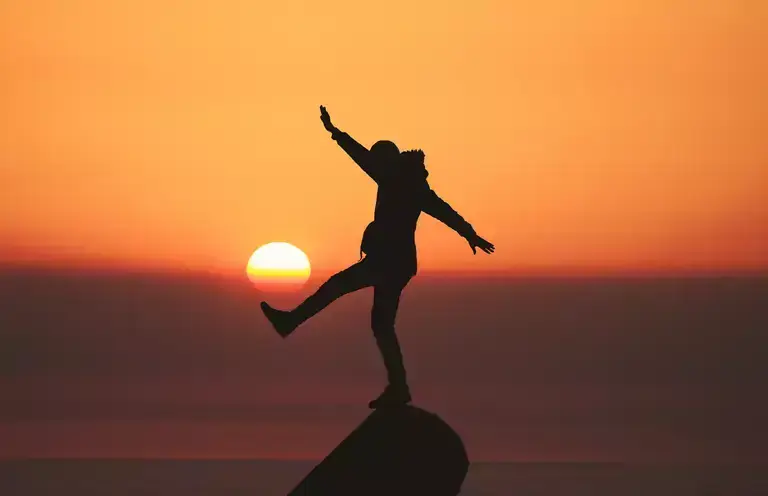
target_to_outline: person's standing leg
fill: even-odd
[[[369,407],[374,409],[380,407],[402,405],[412,401],[407,381],[402,352],[399,343],[395,330],[395,324],[397,312],[402,291],[410,278],[387,278],[382,281],[378,281],[374,287],[374,299],[371,317],[371,325],[375,339],[387,372],[388,384],[384,392],[377,398],[369,403]]]
[[[291,311],[283,311],[272,308],[265,302],[261,302],[261,307],[266,316],[281,336],[286,337],[298,326],[319,312],[335,300],[344,295],[372,285],[372,276],[365,259],[332,276],[318,288],[316,292],[308,297],[304,301]]]

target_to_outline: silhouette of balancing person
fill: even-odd
[[[478,248],[489,254],[495,250],[494,245],[477,235],[471,225],[466,221],[433,191],[426,180],[428,173],[424,164],[425,154],[420,150],[400,151],[392,141],[378,141],[368,150],[349,135],[334,126],[325,107],[321,106],[321,121],[337,143],[378,185],[374,219],[365,229],[360,249],[361,260],[331,277],[313,294],[291,311],[278,310],[263,302],[260,307],[279,335],[285,338],[295,329],[341,296],[369,286],[374,288],[371,327],[387,371],[388,385],[380,396],[369,403],[371,409],[404,405],[411,401],[402,354],[395,331],[395,321],[401,292],[417,271],[415,236],[417,221],[422,211],[444,223],[465,238],[475,255]]]

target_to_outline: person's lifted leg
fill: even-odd
[[[319,287],[317,291],[292,310],[286,311],[275,309],[265,302],[261,302],[261,307],[264,313],[279,335],[284,338],[304,322],[319,312],[341,296],[372,285],[372,277],[365,259],[332,276]]]

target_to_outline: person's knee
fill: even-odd
[[[395,331],[394,326],[390,325],[391,326],[377,326],[373,325],[372,329],[374,337],[379,338],[391,336],[395,335]]]
[[[394,334],[395,330],[394,322],[392,319],[380,316],[373,312],[371,318],[371,328],[375,337],[384,336]]]
[[[338,293],[342,294],[362,288],[370,284],[369,279],[369,275],[363,265],[359,263],[329,277],[324,284],[326,288]]]

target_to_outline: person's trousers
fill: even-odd
[[[312,317],[341,296],[368,287],[374,287],[373,304],[371,314],[371,327],[386,368],[390,385],[397,387],[406,385],[406,376],[401,349],[395,331],[395,322],[401,294],[413,275],[377,264],[369,256],[332,276],[313,294],[301,303],[291,312],[298,325]]]

